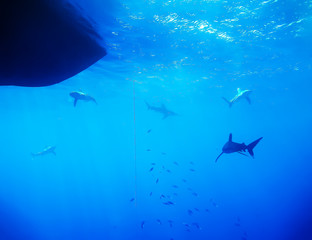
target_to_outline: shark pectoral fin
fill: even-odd
[[[248,157],[248,155],[242,152],[236,152],[238,153],[247,157]]]
[[[217,161],[223,153],[222,151],[221,154],[216,158],[215,162],[217,162]]]
[[[251,103],[251,101],[249,97],[247,95],[246,100],[247,100],[250,105]]]
[[[98,105],[97,101],[93,98],[92,97],[92,101],[97,105]]]
[[[74,100],[74,106],[75,108],[78,100],[76,97]]]

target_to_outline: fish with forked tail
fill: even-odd
[[[80,100],[88,102],[88,101],[92,101],[97,104],[96,100],[91,96],[82,92],[78,91],[73,91],[75,92],[71,92],[70,95],[73,99],[74,97],[74,107],[76,107],[77,101]]]
[[[254,153],[253,150],[254,148],[259,142],[263,137],[260,138],[253,142],[248,145],[247,145],[244,143],[236,143],[232,141],[232,134],[230,133],[228,142],[223,146],[221,154],[216,158],[215,162],[217,162],[217,161],[222,154],[225,153],[229,154],[230,153],[234,153],[236,152],[241,154],[247,156],[244,152],[247,150],[252,157],[254,157]]]

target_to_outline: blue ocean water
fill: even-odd
[[[312,191],[311,112],[312,2],[287,0],[248,1],[186,0],[122,0],[118,1],[78,0],[73,2],[81,7],[87,16],[91,16],[104,40],[108,55],[85,71],[57,85],[39,88],[1,87],[0,164],[0,202],[0,239],[89,240],[167,239],[256,240],[312,240]],[[234,142],[249,144],[262,136],[263,138],[254,149],[255,159],[235,153],[223,155],[215,162],[232,132]],[[235,102],[231,108],[222,98],[231,99],[236,95],[238,88],[251,90],[251,105],[245,99]],[[94,97],[98,103],[78,101],[76,108],[69,94],[73,91],[82,91]],[[146,103],[156,107],[164,106],[178,115],[164,118],[161,113],[148,109]],[[55,154],[33,157],[31,153],[40,152],[48,146],[56,146]]]

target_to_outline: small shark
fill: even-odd
[[[92,101],[96,103],[97,104],[96,100],[92,97],[91,96],[79,91],[73,91],[75,92],[71,92],[69,95],[74,98],[74,108],[76,105],[78,100],[87,101]]]
[[[252,157],[254,157],[253,149],[259,142],[263,137],[260,138],[253,142],[248,145],[245,145],[245,143],[236,143],[232,141],[232,134],[230,133],[228,142],[223,146],[221,154],[216,158],[215,163],[223,153],[227,153],[227,154],[236,152],[246,156],[248,156],[242,152],[244,152],[247,150]]]
[[[237,93],[235,97],[229,101],[226,98],[222,97],[229,105],[230,109],[234,103],[235,102],[243,98],[244,98],[249,102],[247,103],[251,104],[251,100],[250,100],[249,96],[252,91],[250,90],[242,90],[239,88],[237,88]]]
[[[36,153],[31,153],[31,154],[33,158],[36,157],[45,155],[50,154],[56,155],[55,150],[56,146],[50,146],[46,147],[43,151]]]
[[[174,112],[167,109],[163,103],[161,106],[162,107],[158,107],[152,106],[145,101],[146,104],[148,108],[148,110],[152,110],[156,112],[162,113],[163,114],[163,118],[161,119],[165,119],[170,116],[175,116],[179,115]]]

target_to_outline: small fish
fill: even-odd
[[[162,155],[166,155],[166,153],[165,152],[161,152]]]
[[[134,198],[132,198],[128,201],[132,202],[136,199]]]
[[[179,166],[178,162],[174,161],[173,163],[177,166]]]
[[[156,179],[156,185],[159,181],[159,178]]]
[[[215,202],[212,202],[213,206],[217,208],[218,207],[220,206]]]
[[[155,166],[157,164],[155,163],[151,163],[151,165]]]
[[[151,129],[150,129],[146,132],[149,133],[153,130]]]
[[[166,196],[162,194],[160,197],[160,199],[165,198],[166,198]]]
[[[168,220],[169,225],[172,229],[173,225],[173,221],[172,220]]]
[[[163,202],[164,205],[174,205],[174,203],[170,201],[166,201],[168,202]]]
[[[188,170],[192,171],[190,172],[195,172],[195,169],[192,168]]]
[[[186,179],[182,179],[182,180],[185,184],[187,181]]]
[[[160,219],[158,219],[156,220],[159,225],[161,225],[162,224]]]
[[[199,224],[196,222],[195,222],[191,224],[197,228],[197,229],[201,229]]]
[[[185,227],[189,228],[190,226],[190,225],[184,222],[182,223]]]
[[[190,161],[190,164],[193,165],[194,165],[194,162]]]
[[[210,213],[210,210],[209,209],[205,209],[206,212]]]
[[[153,171],[154,167],[153,167],[151,168],[150,168],[149,172]]]
[[[151,195],[154,193],[150,192],[149,196],[153,196]]]
[[[145,221],[142,221],[141,224],[141,229],[143,229],[145,225]]]
[[[173,185],[172,187],[177,189],[179,187],[177,185]]]
[[[200,210],[198,208],[194,208],[195,211],[199,212]]]
[[[198,194],[196,192],[192,192],[192,195],[196,197],[198,197]]]
[[[150,149],[145,150],[148,151],[148,152],[152,150]]]
[[[167,169],[166,171],[169,173],[171,173],[171,170]]]
[[[193,215],[193,211],[189,209],[188,208],[188,212],[187,210],[189,216],[192,216]]]

